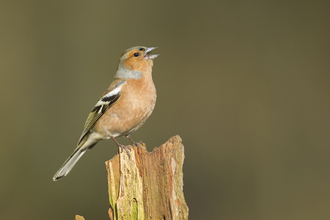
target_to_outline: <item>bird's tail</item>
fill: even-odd
[[[71,171],[74,166],[87,150],[93,148],[98,141],[93,138],[89,138],[89,135],[87,135],[79,141],[78,146],[68,159],[65,161],[61,167],[54,176],[52,180],[56,181],[65,176]]]
[[[86,148],[84,149],[80,148],[82,147],[77,147],[77,148],[72,154],[63,164],[61,167],[54,176],[53,179],[55,181],[56,181],[65,176],[69,173],[77,162],[83,155],[87,150]]]

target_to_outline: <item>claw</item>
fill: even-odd
[[[137,143],[132,139],[128,136],[130,135],[125,136],[132,142],[134,148],[134,146],[136,146],[139,153],[139,148],[140,150],[138,143]],[[141,143],[142,143],[142,141],[138,142]]]
[[[111,137],[117,145],[118,147],[118,149],[119,153],[123,152],[123,150],[124,148],[129,156],[130,158],[130,154],[127,148],[129,148],[129,147],[118,143],[112,135]],[[120,150],[121,147],[121,152]]]
[[[139,143],[134,143],[134,146],[138,147],[137,148],[138,153],[140,149],[140,148],[138,144]]]
[[[126,151],[128,156],[130,157],[130,152],[129,154],[128,148],[131,148],[128,146],[122,145],[118,146],[121,148],[121,152],[122,154],[124,148],[125,150]]]

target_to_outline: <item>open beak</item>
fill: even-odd
[[[149,53],[157,48],[158,47],[149,47],[151,48],[146,48],[145,55],[144,57],[148,60],[150,59],[154,59],[158,57],[159,55],[160,54],[150,55],[149,57]]]

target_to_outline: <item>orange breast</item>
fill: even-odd
[[[121,96],[117,102],[102,116],[96,124],[94,128],[96,131],[102,134],[107,138],[111,133],[114,137],[127,135],[139,128],[146,120],[151,114],[155,106],[156,100],[156,90],[150,74],[150,76],[145,74],[138,80],[130,79],[123,85],[122,90]]]

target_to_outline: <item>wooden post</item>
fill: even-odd
[[[108,186],[110,206],[109,213],[110,220],[123,220],[132,219],[143,220],[147,219],[160,220],[183,220],[188,219],[188,207],[185,201],[183,191],[183,174],[182,169],[184,158],[184,147],[182,144],[182,140],[178,135],[171,138],[164,144],[158,148],[155,148],[150,154],[146,149],[145,144],[141,143],[138,144],[139,149],[136,147],[129,149],[129,156],[125,150],[115,156],[110,160],[106,162],[106,167],[108,175]]]

